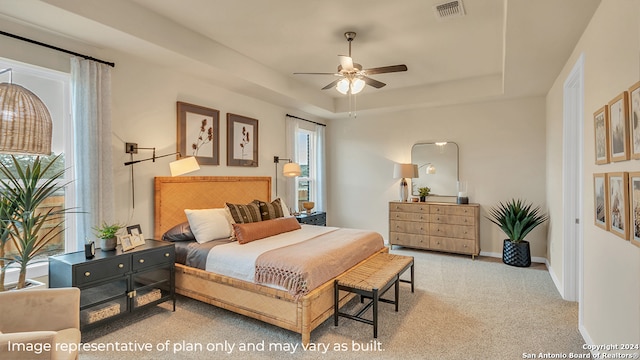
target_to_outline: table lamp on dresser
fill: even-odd
[[[394,166],[394,178],[401,178],[400,187],[400,198],[402,202],[406,202],[408,198],[408,192],[409,194],[408,185],[406,178],[413,178],[418,177],[418,169],[417,165],[413,164],[405,164],[395,163]]]

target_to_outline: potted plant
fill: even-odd
[[[508,238],[503,241],[503,262],[509,265],[521,267],[527,267],[531,265],[530,247],[529,242],[524,239],[534,228],[548,220],[548,215],[541,213],[540,207],[536,207],[521,200],[513,199],[505,203],[500,202],[497,206],[490,209],[488,219],[501,228]]]
[[[0,181],[0,220],[2,224],[0,228],[0,241],[3,265],[2,269],[3,273],[10,266],[16,264],[20,270],[16,289],[24,288],[26,284],[26,275],[27,265],[47,250],[46,246],[62,232],[65,215],[69,210],[64,208],[60,209],[52,208],[45,210],[39,207],[45,199],[64,189],[67,183],[61,183],[65,170],[56,171],[54,165],[61,155],[57,155],[46,165],[39,156],[30,164],[23,167],[16,158],[12,155],[12,170],[6,165],[0,162],[0,171],[4,177]],[[4,246],[10,239],[16,249],[15,255],[7,256],[4,252]]]
[[[421,203],[426,201],[426,198],[429,194],[431,189],[428,187],[419,187],[418,190]]]
[[[113,224],[108,224],[104,221],[100,226],[94,227],[96,237],[100,238],[100,247],[102,251],[110,251],[115,249],[117,244],[117,233],[124,227],[120,224],[115,223]]]

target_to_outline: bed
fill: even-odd
[[[334,296],[333,291],[333,279],[326,282],[302,296],[294,296],[284,289],[278,289],[191,267],[176,263],[176,293],[220,307],[301,334],[302,344],[309,344],[311,331],[333,315]],[[195,177],[156,177],[154,187],[154,237],[160,239],[165,232],[174,226],[187,220],[184,209],[222,208],[227,203],[247,203],[254,200],[271,201],[271,177],[220,177],[199,176]],[[340,307],[353,298],[354,294],[345,292],[340,294]],[[381,252],[387,252],[388,248],[384,247],[354,266],[356,266]]]

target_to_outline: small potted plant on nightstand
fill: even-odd
[[[513,199],[505,203],[500,202],[497,206],[490,209],[488,219],[501,228],[508,238],[503,241],[503,262],[506,264],[519,267],[527,267],[531,265],[531,259],[529,242],[524,240],[527,234],[539,225],[548,220],[548,215],[541,213],[540,207],[533,208],[533,204],[528,204],[519,199],[515,200]]]
[[[94,228],[96,237],[100,238],[100,247],[102,251],[110,251],[115,249],[117,244],[117,233],[124,227],[120,224],[108,224],[104,222],[99,226]]]
[[[426,201],[426,197],[429,195],[431,189],[428,187],[419,187],[418,189],[420,200],[420,202],[424,202]]]

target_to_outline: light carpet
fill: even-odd
[[[81,351],[80,359],[268,359],[272,358],[309,359],[523,359],[525,354],[583,354],[588,352],[582,349],[584,342],[578,330],[578,304],[562,300],[547,271],[536,268],[515,268],[495,261],[475,260],[462,256],[398,249],[391,252],[415,257],[416,290],[411,294],[409,284],[401,283],[400,310],[396,313],[392,304],[380,304],[378,339],[373,340],[372,326],[340,317],[339,327],[335,327],[331,317],[311,333],[312,348],[303,349],[298,334],[179,295],[175,313],[168,303],[138,312],[131,316],[83,333],[83,341],[98,346],[111,346],[116,343],[148,344],[153,350],[119,351]],[[355,300],[347,304],[347,308],[356,308],[361,305]]]

